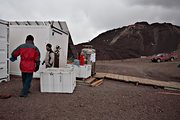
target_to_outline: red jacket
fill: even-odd
[[[20,70],[23,72],[31,73],[34,72],[37,65],[39,66],[40,62],[40,53],[38,48],[32,44],[30,43],[27,43],[23,44],[19,46],[12,52],[12,56],[16,58],[20,55],[21,59],[20,60]]]

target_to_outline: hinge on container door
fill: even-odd
[[[60,83],[62,81],[61,78],[61,74],[60,77]]]
[[[1,69],[3,69],[3,67],[0,68]]]

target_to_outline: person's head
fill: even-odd
[[[28,35],[26,38],[26,43],[29,43],[34,44],[34,37],[32,35]]]
[[[46,46],[46,50],[49,51],[52,49],[52,45],[48,43]]]

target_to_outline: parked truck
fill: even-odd
[[[158,62],[169,61],[175,61],[173,60],[177,59],[177,55],[176,52],[173,52],[169,53],[162,53],[152,56],[151,59],[152,62],[157,62],[160,63]]]

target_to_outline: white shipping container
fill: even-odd
[[[8,52],[9,54],[8,49],[9,44],[8,41],[8,22],[1,20],[0,21],[0,82],[3,81],[7,81],[9,78],[9,58],[8,60],[9,55]]]
[[[41,92],[59,93],[73,93],[74,90],[76,86],[76,78],[75,73],[73,67],[65,67],[63,68],[53,68],[43,69],[45,70],[41,71],[40,80],[40,84]]]
[[[68,34],[67,30],[65,31],[52,27],[52,25],[50,23],[40,22],[17,22],[17,25],[16,22],[11,22],[9,30],[10,32],[9,38],[10,44],[10,53],[17,47],[22,44],[25,43],[26,36],[29,35],[33,35],[35,40],[34,41],[35,45],[39,48],[41,55],[41,64],[44,59],[46,52],[46,45],[47,43],[51,43],[53,48],[51,49],[55,50],[55,48],[57,45],[61,47],[60,51],[60,55],[59,62],[60,67],[64,67],[65,66],[67,62],[68,44],[69,32]],[[16,62],[10,63],[10,68],[11,66],[10,73],[13,75],[21,75],[21,72],[19,68],[20,57],[19,56]],[[39,78],[41,73],[37,72],[33,76]],[[45,67],[40,64],[40,71]],[[63,24],[65,26],[66,24],[64,21]],[[61,22],[61,27],[63,27],[62,24]],[[60,23],[59,21],[58,23]],[[63,28],[66,28],[67,26],[66,27]],[[24,23],[26,24],[23,24]]]

